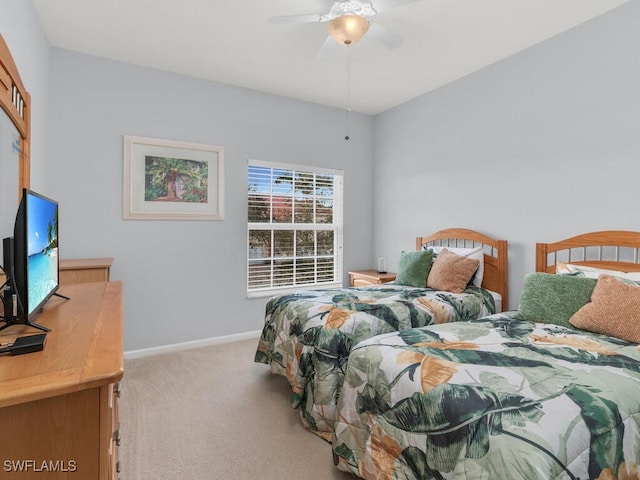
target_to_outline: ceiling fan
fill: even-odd
[[[268,20],[273,24],[296,23],[312,23],[316,22],[327,23],[328,35],[322,47],[317,54],[317,58],[324,58],[334,49],[341,45],[347,46],[352,45],[359,41],[367,32],[386,46],[391,49],[397,48],[403,43],[404,39],[401,35],[390,31],[371,21],[372,17],[385,10],[418,1],[419,0],[380,0],[374,9],[373,1],[355,0],[334,0],[329,12],[322,14],[292,15],[284,16],[273,16]]]

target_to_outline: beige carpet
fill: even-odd
[[[303,428],[297,411],[291,408],[288,401],[290,390],[286,379],[270,373],[269,366],[253,363],[253,357],[257,343],[255,339],[125,361],[125,371],[120,402],[121,445],[120,454],[122,480],[194,480],[267,479],[290,480],[308,479],[319,480],[352,480],[356,477],[338,471],[333,465],[330,444]]]

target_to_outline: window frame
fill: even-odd
[[[343,208],[344,170],[339,170],[313,166],[249,159],[247,165],[247,201],[246,280],[247,298],[264,297],[287,293],[298,290],[343,287]],[[272,232],[286,230],[293,230],[334,231],[333,255],[329,257],[334,258],[333,273],[333,280],[329,282],[320,282],[274,286],[273,259],[296,260],[295,241],[293,246],[294,250],[292,256],[276,257],[271,251],[269,257],[271,263],[270,287],[250,288],[251,238],[250,232],[254,230],[263,230]],[[307,174],[333,175],[333,223],[295,223],[295,218],[290,222],[273,222],[273,218],[269,218],[269,222],[249,222],[249,207],[251,199],[251,193],[248,188],[250,171],[251,167],[260,167],[275,170],[282,170]],[[312,257],[316,261],[322,258],[327,258],[327,255],[318,255],[316,250]],[[269,205],[273,205],[273,190],[268,193],[271,198]],[[315,276],[318,270],[316,262],[313,272]],[[314,247],[318,245],[317,236]]]

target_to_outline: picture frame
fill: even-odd
[[[128,135],[124,135],[123,181],[123,218],[129,220],[143,219],[148,220],[224,220],[224,146],[209,145]]]

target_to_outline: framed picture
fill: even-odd
[[[123,219],[198,220],[224,220],[224,147],[200,144],[124,135],[123,208]]]

